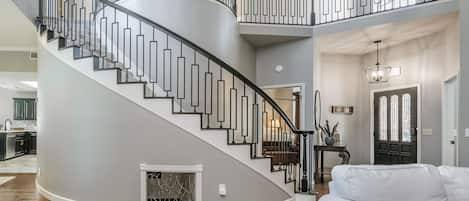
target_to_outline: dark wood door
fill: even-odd
[[[414,88],[410,88],[388,91],[374,93],[374,152],[375,164],[402,164],[417,163],[417,89],[415,86]]]

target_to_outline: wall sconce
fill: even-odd
[[[352,106],[331,106],[331,113],[333,114],[342,113],[340,114],[352,115],[354,112],[354,107]]]

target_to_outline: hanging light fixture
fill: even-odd
[[[376,52],[377,58],[376,65],[371,67],[367,68],[367,78],[369,83],[379,83],[388,82],[389,80],[390,75],[393,68],[389,66],[382,65],[380,62],[379,53],[379,45],[383,41],[379,40],[374,42],[376,45],[377,50]]]

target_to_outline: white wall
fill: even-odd
[[[469,108],[467,104],[469,101],[469,1],[460,0],[460,31],[461,41],[460,52],[461,55],[460,60],[461,64],[460,79],[459,102],[460,106],[459,121],[459,136],[460,141],[459,152],[460,152],[459,165],[466,167],[469,167],[469,139],[465,135],[465,131],[469,126]]]
[[[10,118],[13,122],[12,128],[13,127],[22,127],[35,126],[35,121],[15,121],[13,120],[14,110],[14,103],[13,98],[36,98],[36,92],[21,92],[13,91],[1,88],[0,89],[0,124],[3,125],[5,120],[5,119]]]
[[[422,109],[422,129],[432,129],[434,135],[422,136],[422,162],[437,165],[441,164],[441,82],[448,77],[457,73],[459,68],[459,62],[458,43],[459,39],[458,22],[454,22],[443,31],[398,45],[381,51],[381,62],[393,66],[400,66],[402,70],[402,75],[385,84],[373,85],[368,84],[365,76],[366,68],[374,65],[376,61],[376,56],[375,52],[360,56],[321,55],[321,69],[323,76],[321,87],[323,102],[323,110],[333,104],[346,105],[350,103],[355,105],[355,114],[349,117],[337,115],[331,115],[329,111],[323,114],[323,119],[339,119],[343,125],[341,132],[345,133],[344,143],[348,145],[352,155],[351,162],[355,164],[366,164],[370,162],[370,90],[381,89],[418,83],[421,87]],[[359,66],[357,70],[357,58],[359,58]]]
[[[342,144],[346,144],[352,156],[358,155],[358,149],[353,138],[360,136],[359,129],[359,112],[356,112],[351,115],[337,114],[331,114],[330,109],[331,105],[348,106],[353,106],[356,108],[363,97],[360,96],[361,92],[361,88],[359,86],[362,78],[361,67],[361,56],[336,55],[322,54],[321,57],[321,66],[323,66],[320,78],[321,86],[322,108],[322,124],[328,119],[332,125],[339,121],[338,131],[341,136]],[[336,153],[327,153],[325,156],[325,166],[330,167],[341,162]],[[357,157],[351,157],[351,162],[355,163],[359,162]]]

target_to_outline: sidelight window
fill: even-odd
[[[410,94],[404,94],[402,97],[402,142],[411,142],[411,98]]]
[[[380,121],[379,125],[380,129],[379,138],[380,140],[387,141],[388,138],[387,133],[387,98],[386,96],[382,96],[379,100],[380,104],[380,112],[379,110],[380,116]]]

